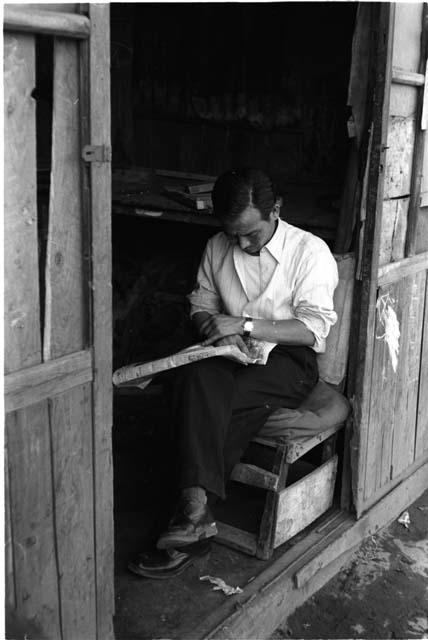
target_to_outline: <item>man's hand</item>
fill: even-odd
[[[218,346],[235,345],[246,355],[250,357],[250,353],[246,344],[240,335],[236,334],[235,335],[231,335],[220,339],[216,341],[214,346]],[[203,345],[206,346],[205,342],[201,344],[205,344]]]
[[[203,321],[200,325],[199,329],[202,335],[205,336],[204,347],[215,343],[219,340],[228,336],[240,335],[242,328],[242,323],[243,319],[240,317],[235,317],[222,314],[218,314],[216,315],[212,315]]]

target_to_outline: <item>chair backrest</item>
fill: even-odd
[[[348,359],[353,293],[355,274],[355,258],[353,253],[339,255],[334,255],[337,262],[339,277],[339,282],[334,295],[334,306],[338,317],[337,322],[331,329],[326,341],[326,351],[318,356],[318,364],[320,376],[325,381],[335,385],[339,385],[345,377]]]

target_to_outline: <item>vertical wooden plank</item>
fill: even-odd
[[[383,310],[383,306],[389,299],[394,306],[398,296],[398,285],[394,284],[380,289],[378,295],[378,306],[376,315],[375,334],[375,340],[373,360],[372,385],[370,403],[367,445],[367,457],[364,482],[364,498],[366,499],[373,495],[378,488],[389,482],[390,476],[393,429],[393,422],[396,387],[394,383],[395,374],[387,344],[384,338],[385,328],[381,321],[381,314]]]
[[[60,602],[58,591],[58,577],[56,561],[56,540],[55,536],[51,470],[51,454],[49,432],[48,404],[44,401],[26,409],[19,410],[8,415],[6,421],[10,475],[11,514],[13,536],[13,549],[16,578],[16,617],[22,624],[31,626],[34,637],[62,638]],[[39,632],[36,636],[34,629]]]
[[[415,456],[416,424],[417,416],[417,400],[418,396],[422,330],[426,276],[426,272],[424,271],[413,276],[409,276],[400,282],[402,293],[398,302],[401,313],[401,331],[398,375],[396,381],[396,392],[394,418],[394,432],[391,475],[393,479],[413,463]]]
[[[407,215],[409,203],[409,197],[383,201],[382,209],[382,229],[379,252],[379,266],[397,261],[404,258],[404,254],[407,224]]]
[[[31,94],[35,86],[35,40],[33,36],[4,33],[4,209],[5,213],[4,230],[5,291],[4,296],[5,320],[5,372],[9,373],[40,362],[40,324],[37,223],[35,104]]]
[[[91,163],[92,207],[93,313],[94,381],[93,385],[95,490],[96,587],[97,591],[97,637],[101,640],[113,638],[112,618],[114,611],[114,548],[113,515],[112,452],[111,432],[112,426],[112,309],[111,286],[111,166],[107,163]],[[91,35],[90,42],[90,105],[91,143],[97,145],[110,145],[110,112],[109,5],[90,4]]]
[[[15,575],[14,567],[13,546],[13,537],[11,513],[10,487],[9,478],[9,468],[7,447],[5,447],[4,460],[4,475],[5,479],[4,484],[5,510],[5,525],[4,529],[5,539],[5,602],[7,610],[12,611],[16,608]]]
[[[428,358],[428,272],[427,275],[424,299],[424,310],[423,331],[421,351],[418,404],[417,425],[415,445],[415,459],[422,457],[423,453],[428,450]]]
[[[78,42],[56,38],[54,45],[54,77],[53,90],[54,94],[52,148],[52,158],[46,276],[46,298],[44,348],[44,360],[52,359],[81,349],[85,346],[86,312],[84,300],[83,277],[82,208],[81,197],[80,148],[79,61]]]
[[[75,388],[55,398],[51,403],[50,417],[52,446],[53,474],[59,572],[60,576],[60,593],[62,605],[62,624],[64,640],[82,638],[96,638],[94,561],[93,498],[92,469],[91,396],[91,384]]]

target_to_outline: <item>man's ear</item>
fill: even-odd
[[[273,208],[272,211],[273,217],[275,220],[279,218],[282,204],[282,198],[277,198]]]

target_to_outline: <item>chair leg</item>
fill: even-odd
[[[334,455],[336,448],[337,434],[334,434],[324,442],[322,448],[322,452],[321,459],[323,463],[330,459]]]
[[[284,488],[286,483],[289,465],[285,461],[287,450],[287,445],[281,445],[276,449],[272,472],[278,475],[279,479],[278,483],[278,487],[276,491],[267,490],[264,509],[261,521],[256,553],[257,558],[265,560],[269,559],[272,555],[274,547],[274,536],[276,525],[276,521],[278,502],[278,493]]]

